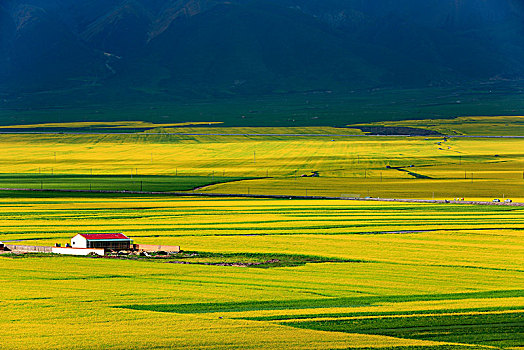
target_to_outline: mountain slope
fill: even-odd
[[[344,94],[356,90],[383,88],[397,89],[475,85],[496,81],[518,81],[524,78],[524,4],[518,0],[163,0],[6,0],[0,6],[0,94],[10,96],[7,105],[22,95],[31,102],[31,93],[45,92],[55,104],[96,102],[100,103],[179,100],[194,98],[265,95],[310,91],[333,91]],[[37,109],[40,101],[32,104]]]
[[[94,48],[120,56],[126,56],[131,55],[137,50],[143,48],[147,41],[147,35],[151,21],[151,15],[140,3],[131,0],[124,3],[106,14],[87,26],[87,27],[81,34],[82,39],[84,40]]]
[[[108,72],[104,65],[103,55],[94,51],[79,41],[73,33],[51,13],[44,8],[31,5],[24,4],[12,8],[10,17],[15,25],[8,28],[4,37],[7,37],[7,79],[10,83],[10,87],[24,91],[35,91],[66,86],[75,86],[80,82],[89,80],[99,76],[106,76]]]
[[[162,81],[163,86],[175,88],[183,84],[204,89],[209,86],[233,92],[246,93],[253,91],[269,93],[276,90],[311,89],[325,89],[343,84],[350,88],[371,82],[377,83],[380,70],[366,63],[347,46],[345,40],[322,26],[316,21],[297,11],[264,4],[248,6],[233,4],[223,4],[190,19],[181,19],[172,23],[170,28],[149,43],[148,50],[153,53],[148,58],[172,72],[170,78]]]

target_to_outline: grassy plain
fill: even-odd
[[[21,96],[17,100],[6,96],[0,108],[0,123],[4,125],[26,124],[85,121],[101,122],[128,120],[144,121],[165,124],[191,121],[200,122],[222,122],[226,126],[254,126],[258,127],[279,126],[293,127],[314,126],[341,126],[353,123],[429,118],[438,119],[453,116],[504,115],[518,115],[524,108],[522,83],[494,81],[489,83],[448,87],[437,87],[402,89],[382,88],[342,91],[319,90],[298,92],[283,91],[269,95],[245,96],[232,96],[229,92],[220,97],[207,96],[201,100],[195,99],[194,95],[174,100],[172,92],[158,100],[158,91],[148,91],[146,95],[136,96],[135,100],[122,100],[120,89],[111,89],[101,92],[100,87],[89,86],[86,90],[59,90]]]
[[[2,232],[0,240],[39,244],[64,243],[77,232],[125,232],[139,243],[180,244],[183,249],[219,253],[304,254],[329,259],[343,259],[351,261],[314,263],[291,267],[262,268],[171,264],[161,260],[143,261],[42,256],[28,257],[0,257],[0,293],[2,297],[0,327],[3,331],[2,348],[224,348],[280,348],[343,349],[364,347],[406,349],[410,346],[440,349],[522,346],[522,322],[519,314],[524,306],[524,261],[522,208],[333,201],[230,199],[153,198],[148,197],[103,198],[71,197],[28,198],[0,198]],[[451,323],[456,335],[478,326],[480,337],[453,338],[443,326]],[[412,328],[413,324],[431,328],[431,337],[418,336]],[[498,326],[490,334],[482,326],[487,319]],[[398,328],[390,324],[393,317],[399,317]],[[333,329],[321,328],[334,323]]]

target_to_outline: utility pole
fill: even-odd
[[[253,163],[256,164],[256,151],[254,151],[253,154]]]

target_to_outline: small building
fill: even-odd
[[[132,249],[132,240],[123,234],[121,233],[101,233],[97,234],[78,234],[71,239],[71,247],[76,248],[99,248],[107,250],[128,250]]]
[[[2,242],[0,242],[0,251],[4,251],[6,248],[4,243]]]

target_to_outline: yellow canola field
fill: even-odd
[[[1,308],[0,324],[3,334],[2,349],[40,349],[44,348],[97,349],[195,348],[210,349],[224,348],[233,349],[251,348],[264,349],[286,348],[295,349],[342,349],[353,346],[430,345],[434,342],[399,339],[384,336],[335,333],[296,329],[275,324],[234,319],[222,314],[180,314],[120,309],[111,307],[131,303],[173,303],[259,299],[297,298],[309,296],[307,290],[297,293],[304,285],[288,271],[263,271],[214,267],[188,266],[76,258],[61,258],[57,260],[47,258],[11,260],[0,257],[0,290],[4,298]],[[317,281],[306,288],[312,291],[321,287]],[[40,272],[34,272],[35,263],[39,265]]]
[[[56,242],[65,244],[75,233],[124,232],[138,243],[153,244],[181,245],[183,249],[219,252],[237,252],[239,247],[249,253],[297,253],[332,257],[397,263],[408,262],[416,264],[445,264],[490,267],[504,266],[518,268],[524,261],[524,248],[521,243],[524,224],[523,207],[480,207],[468,205],[361,202],[338,200],[288,200],[163,198],[132,197],[128,198],[66,198],[0,198],[0,208],[3,214],[0,218],[1,241],[51,245]]]
[[[138,243],[179,244],[183,249],[214,252],[303,254],[350,259],[356,262],[307,264],[303,266],[263,269],[238,267],[170,264],[160,261],[134,261],[50,256],[18,258],[0,256],[0,327],[3,333],[2,349],[41,348],[112,349],[178,348],[239,349],[245,348],[340,349],[355,347],[430,346],[443,343],[378,335],[331,332],[295,328],[278,322],[240,319],[254,316],[340,314],[351,312],[422,312],[431,314],[440,310],[460,314],[464,308],[479,309],[492,308],[513,309],[522,307],[524,299],[515,294],[524,289],[521,208],[513,208],[336,201],[166,198],[47,198],[1,198],[0,240],[29,244],[64,243],[77,232],[124,232]],[[161,312],[114,307],[132,305],[175,305],[227,303],[255,302],[255,307],[221,312]],[[314,307],[314,303],[289,309],[276,306],[257,310],[256,302],[287,302],[291,305],[309,300],[327,301],[367,296],[399,298],[355,307],[326,306]],[[464,298],[453,293],[488,293]],[[420,300],[403,300],[418,295]]]
[[[130,179],[136,175],[206,176],[218,179],[223,176],[255,177],[260,179],[233,182],[201,188],[196,191],[204,192],[246,194],[268,194],[404,198],[447,199],[486,200],[510,198],[515,201],[524,201],[524,159],[521,151],[524,147],[524,139],[426,138],[400,138],[382,137],[251,135],[224,136],[218,135],[160,135],[143,133],[134,135],[74,135],[70,134],[0,135],[2,174],[32,174],[129,175]],[[316,173],[319,177],[306,177]],[[227,131],[217,128],[217,133]]]
[[[221,124],[221,122],[190,122],[176,123],[158,124],[141,121],[115,121],[113,122],[80,122],[58,123],[26,124],[28,125],[16,125],[0,126],[0,129],[44,129],[48,128],[53,129],[61,128],[70,129],[85,129],[89,130],[91,128],[114,129],[152,128],[181,127],[201,125],[208,125]]]
[[[280,200],[237,198],[131,197],[94,197],[89,195],[46,193],[35,195],[0,192],[0,240],[6,243],[48,245],[68,242],[76,233],[123,232],[137,243],[179,245],[183,250],[222,253],[302,254],[351,260],[345,262],[311,263],[302,266],[261,269],[235,266],[217,266],[59,256],[17,257],[0,255],[0,328],[2,335],[1,349],[134,349],[172,348],[185,349],[343,349],[363,347],[382,348],[420,346],[417,350],[446,343],[381,335],[348,333],[295,328],[275,320],[253,320],[246,317],[323,317],[327,320],[355,317],[346,314],[362,312],[376,314],[421,312],[428,315],[503,315],[523,308],[524,274],[524,207],[346,201],[342,200]],[[522,151],[524,139],[456,139],[428,138],[240,136],[200,135],[0,135],[0,139],[2,172],[6,174],[98,174],[199,175],[263,177],[255,179],[205,187],[197,191],[237,193],[378,196],[416,198],[477,198],[508,197],[524,200]],[[300,177],[317,171],[320,177]]]

